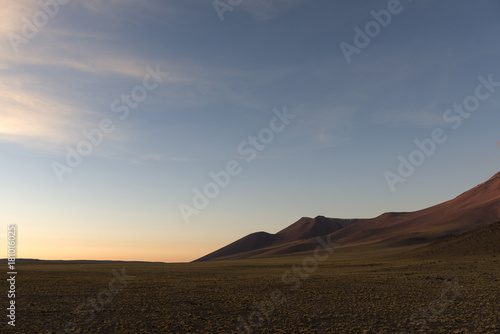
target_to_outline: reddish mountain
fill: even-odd
[[[500,173],[498,173],[487,181],[449,201],[416,212],[385,213],[375,218],[369,219],[335,219],[319,216],[313,219],[309,218],[302,218],[293,224],[275,234],[260,232],[251,234],[195,261],[207,261],[256,257],[266,257],[286,254],[314,249],[317,245],[315,238],[319,236],[330,236],[334,242],[349,246],[364,245],[403,246],[418,244],[425,244],[486,226],[500,220]]]
[[[428,242],[479,228],[498,221],[500,217],[500,172],[485,182],[451,200],[419,211],[406,213],[386,213],[372,219],[361,220],[354,224],[332,234],[332,238],[341,244],[358,244],[381,243],[392,246],[405,245]]]
[[[275,234],[271,234],[264,232],[258,232],[250,234],[224,247],[201,258],[195,261],[205,261],[240,258],[261,255],[270,251],[270,255],[281,254],[296,251],[304,251],[309,249],[306,240],[330,234],[347,226],[359,220],[356,219],[335,219],[319,216],[313,219],[304,217],[293,224]],[[285,252],[280,252],[281,246],[284,246]]]

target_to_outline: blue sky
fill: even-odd
[[[190,261],[249,233],[262,230],[274,233],[304,216],[373,217],[387,211],[414,211],[452,198],[498,173],[500,158],[500,87],[480,92],[489,93],[455,131],[443,118],[446,111],[475,93],[480,77],[500,83],[499,59],[500,5],[497,1],[399,1],[360,1],[244,0],[224,13],[221,21],[211,1],[61,1],[43,9],[37,1],[8,1],[0,28],[0,119],[1,209],[4,223],[19,225],[19,256],[53,259],[104,259]],[[383,174],[387,171],[396,174],[400,155],[407,159],[417,147],[414,141],[429,139],[435,128],[441,128],[448,138],[392,192]],[[236,161],[242,170],[186,223],[178,207],[183,203],[192,207],[193,191],[212,181],[209,173],[225,169],[228,161]],[[105,118],[114,126],[71,173],[64,173],[61,183],[53,168],[54,163],[65,164],[67,152],[86,139],[82,131],[94,131]],[[295,115],[251,161],[237,151],[239,145],[268,126],[276,111]],[[398,12],[347,62],[339,45],[343,42],[355,46],[355,26],[366,33],[365,24],[375,20],[371,12],[385,10],[394,5]],[[134,91],[148,94],[122,121],[111,103]],[[27,24],[36,17],[44,24],[26,38]],[[166,73],[158,83],[146,68]],[[158,84],[153,90],[143,90],[144,80],[148,75],[149,85]]]

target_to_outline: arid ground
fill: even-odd
[[[446,244],[411,251],[337,248],[331,252],[303,253],[281,258],[179,264],[110,262],[88,263],[66,262],[39,262],[19,263],[16,328],[13,333],[280,333],[499,333],[500,285],[500,254],[490,248],[466,255],[448,255]]]

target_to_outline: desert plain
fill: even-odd
[[[170,264],[161,263],[40,261],[19,263],[17,319],[13,333],[499,333],[499,293],[500,255],[498,246],[499,224],[494,224],[467,234],[460,239],[454,237],[422,247],[388,248],[359,247],[355,249],[339,247],[319,253],[307,252],[273,258]]]

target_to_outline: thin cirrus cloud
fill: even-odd
[[[36,1],[24,0],[20,0],[16,1],[10,1],[2,3],[2,13],[3,11],[2,19],[0,22],[0,32],[5,35],[6,33],[13,32],[20,32],[23,23],[22,20],[24,17],[28,17],[32,15],[36,11],[38,7],[38,3]]]
[[[95,78],[103,77],[110,81],[124,79],[139,83],[146,73],[146,66],[154,66],[157,62],[118,52],[103,41],[109,41],[112,37],[102,34],[80,32],[68,34],[64,28],[51,28],[51,22],[39,30],[37,34],[25,43],[18,45],[19,52],[15,52],[9,40],[13,35],[22,36],[23,23],[32,18],[34,13],[41,10],[37,1],[26,1],[6,2],[3,9],[4,18],[0,24],[0,35],[5,36],[0,43],[0,103],[1,107],[0,118],[0,141],[18,145],[39,152],[54,154],[62,154],[65,146],[73,144],[81,137],[80,129],[93,126],[86,118],[101,113],[85,105],[83,93],[71,89],[85,81],[89,75]],[[168,76],[165,81],[174,81],[174,76]],[[64,93],[72,90],[71,94]],[[66,9],[61,6],[60,11]],[[110,101],[114,95],[110,95]]]
[[[0,103],[1,107],[0,118],[0,141],[12,143],[39,151],[55,153],[59,151],[59,146],[70,141],[75,123],[75,116],[86,114],[87,111],[76,108],[56,96],[42,92],[39,88],[43,87],[45,83],[42,79],[26,73],[19,73],[19,67],[30,63],[31,53],[21,52],[16,55],[8,37],[16,34],[21,36],[24,20],[30,17],[38,10],[38,3],[34,1],[20,1],[10,1],[3,4],[2,9],[4,14],[0,24],[0,35],[4,36],[0,43]]]
[[[216,68],[204,70],[203,63],[185,64],[180,60],[175,61],[157,60],[127,49],[120,50],[125,46],[114,43],[113,33],[100,34],[94,31],[80,31],[71,27],[52,25],[50,21],[32,41],[22,47],[18,55],[9,50],[0,57],[0,63],[5,69],[36,76],[29,92],[22,83],[8,87],[0,97],[5,109],[3,117],[7,125],[3,127],[0,139],[52,153],[61,151],[61,145],[74,144],[80,136],[77,130],[86,127],[85,116],[90,113],[104,113],[110,110],[90,111],[93,107],[85,105],[83,93],[73,89],[70,97],[62,91],[57,94],[50,94],[41,88],[45,87],[70,90],[72,85],[77,85],[91,76],[93,81],[102,79],[113,84],[123,79],[135,84],[144,77],[146,66],[158,63],[170,74],[165,80],[169,86],[163,92],[163,108],[200,107],[218,100],[223,96],[228,97],[235,105],[255,107],[255,99],[244,89],[237,90],[233,88],[234,82],[258,76],[243,70]],[[145,15],[156,13],[163,15],[172,15],[177,11],[183,10],[183,6],[172,6],[157,2],[144,3],[92,0],[79,5],[71,3],[65,6],[79,6],[90,15],[110,17],[114,26],[127,17],[119,13],[132,8]],[[241,10],[250,13],[257,19],[267,19],[286,9],[299,5],[302,1],[275,1],[271,2],[257,1],[242,4]],[[10,23],[3,26],[3,33],[19,33],[22,19],[39,9],[34,1],[23,1],[9,9]],[[325,119],[318,125],[311,124],[304,118],[306,128],[313,133],[312,140],[323,146],[333,145],[339,138],[331,129],[334,124]],[[108,90],[109,103],[121,92]],[[67,82],[69,87],[61,87],[61,82]],[[140,19],[141,15],[135,15],[134,20]],[[61,6],[61,11],[69,9]],[[43,75],[40,71],[51,74]]]
[[[61,145],[69,144],[73,139],[77,128],[86,122],[81,119],[81,116],[91,113],[86,110],[76,108],[62,101],[56,97],[43,94],[25,88],[24,83],[14,79],[6,81],[5,77],[0,86],[0,102],[2,109],[0,116],[0,141],[18,144],[25,147],[52,153],[59,153]]]

